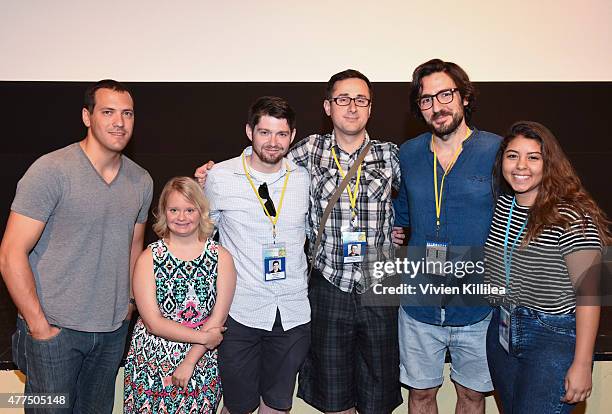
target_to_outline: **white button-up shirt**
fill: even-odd
[[[286,159],[279,172],[270,174],[258,172],[247,166],[256,189],[265,181],[277,211],[288,166],[290,173],[281,211],[276,225],[276,243],[286,243],[285,280],[265,281],[263,255],[263,246],[274,242],[271,222],[265,213],[244,172],[241,156],[217,164],[209,171],[205,187],[205,194],[210,204],[210,216],[215,222],[220,235],[220,243],[232,254],[237,272],[236,290],[229,315],[243,325],[271,331],[275,320],[277,308],[280,312],[283,329],[287,330],[310,321],[310,308],[307,296],[307,260],[304,249],[309,198],[309,176],[307,170]],[[251,155],[252,147],[246,147],[245,155]]]

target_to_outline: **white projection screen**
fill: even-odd
[[[81,1],[1,0],[0,5],[0,81],[86,81],[109,77],[127,81],[230,82],[319,82],[327,80],[331,74],[349,67],[359,69],[376,82],[399,82],[409,80],[415,66],[433,57],[454,61],[464,67],[474,81],[612,81],[612,2],[608,0],[517,0],[512,2],[496,0],[445,0],[429,1],[395,0],[368,1],[226,0]]]

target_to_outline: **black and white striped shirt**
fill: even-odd
[[[569,204],[561,204],[558,209],[562,215],[570,217],[572,226],[566,230],[559,226],[546,227],[538,237],[531,240],[527,247],[522,248],[521,244],[527,230],[523,231],[516,243],[511,262],[509,290],[505,293],[513,303],[551,314],[566,314],[575,312],[576,296],[564,258],[568,254],[581,250],[601,249],[601,242],[597,229],[592,220],[588,219],[585,227],[583,218]],[[504,243],[506,228],[512,204],[513,196],[502,195],[497,202],[488,238],[485,245],[486,282],[498,287],[506,287],[506,279],[504,261]],[[529,209],[516,204],[511,219],[508,240],[508,252],[527,218]],[[489,298],[494,302],[501,298],[492,294]]]

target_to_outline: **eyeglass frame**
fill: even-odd
[[[416,101],[418,108],[423,111],[428,110],[432,108],[434,103],[434,97],[440,104],[444,105],[452,103],[454,99],[454,92],[460,92],[459,88],[456,87],[454,88],[443,89],[434,95],[423,95],[419,97]],[[439,97],[441,94],[451,92],[451,99],[447,102],[442,102]],[[425,98],[431,98],[431,105],[425,108],[422,107],[420,101]]]
[[[339,96],[337,97],[333,97],[328,99],[328,101],[332,101],[337,105],[342,107],[349,106],[350,106],[352,100],[356,107],[361,107],[365,108],[370,106],[372,102],[372,99],[360,96],[352,98],[347,96]],[[362,99],[367,101],[367,105],[358,105],[357,103],[357,99]],[[339,98],[340,99],[347,99],[349,100],[347,104],[343,105],[338,103]]]
[[[265,204],[264,202],[265,209],[270,216],[275,217],[276,217],[277,213],[272,199],[269,192],[267,184],[265,182],[260,185],[258,189],[258,193],[261,198],[266,200]]]

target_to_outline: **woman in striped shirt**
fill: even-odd
[[[534,122],[522,121],[514,124],[499,149],[493,173],[500,192],[485,249],[488,284],[505,289],[505,295],[488,297],[495,307],[487,338],[488,362],[494,385],[500,397],[504,413],[570,413],[575,404],[590,396],[593,350],[599,322],[600,309],[597,294],[602,244],[610,242],[609,221],[584,188],[553,134],[544,126]]]

